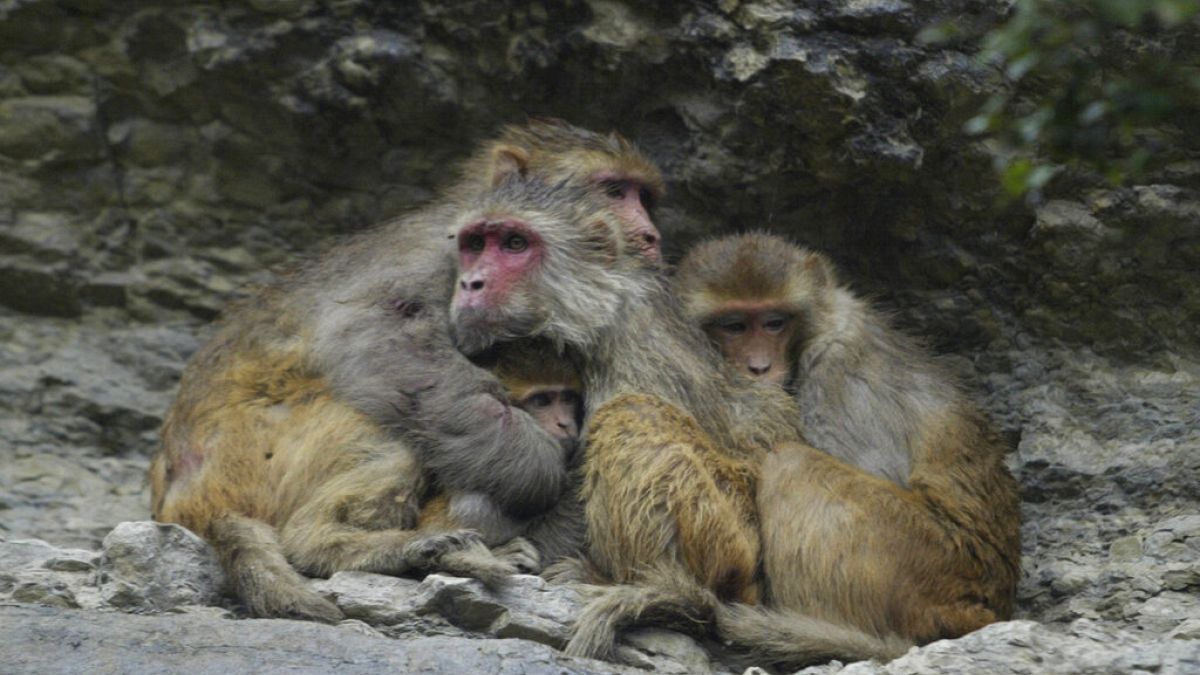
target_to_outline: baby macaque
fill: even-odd
[[[499,345],[487,359],[495,362],[492,371],[505,387],[513,404],[528,413],[551,436],[561,443],[563,464],[573,469],[578,463],[578,448],[583,410],[583,399],[578,374],[565,357],[556,353],[554,346],[544,341],[529,340]],[[554,527],[575,527],[579,533],[572,540],[582,542],[584,525],[580,517],[573,525],[567,521],[570,509],[556,508],[534,518],[525,518],[509,514],[484,492],[446,490],[422,506],[419,527],[438,526],[476,530],[486,545],[497,546],[521,537],[531,539],[543,562],[553,562],[554,554],[546,551],[539,535],[551,522]],[[565,499],[570,501],[574,494],[573,488]],[[525,571],[538,571],[527,564]]]

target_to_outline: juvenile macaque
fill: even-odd
[[[891,327],[879,313],[839,283],[830,260],[773,235],[753,234],[719,239],[696,247],[681,261],[673,282],[690,318],[708,334],[732,366],[753,377],[785,386],[797,400],[807,445],[783,444],[765,457],[757,500],[763,536],[763,570],[768,583],[767,603],[919,643],[961,635],[1011,615],[1019,567],[1019,509],[1015,483],[1004,463],[1004,449],[990,425],[943,368],[911,339]]]
[[[335,620],[341,617],[335,606],[309,590],[300,574],[327,575],[342,569],[396,574],[437,569],[498,583],[530,560],[527,548],[491,553],[472,529],[418,528],[420,496],[427,493],[426,476],[432,474],[447,493],[482,493],[508,517],[548,520],[538,546],[541,554],[564,555],[579,535],[554,517],[572,486],[560,441],[527,412],[514,407],[495,375],[471,363],[454,347],[448,332],[447,310],[455,280],[453,233],[469,205],[519,158],[523,175],[566,187],[603,204],[622,240],[639,242],[636,257],[644,264],[658,259],[658,237],[649,218],[648,201],[661,192],[661,179],[654,167],[620,136],[597,134],[556,122],[538,122],[506,129],[463,166],[462,178],[430,206],[354,238],[232,309],[188,366],[162,432],[162,446],[150,465],[153,517],[189,527],[214,545],[233,587],[253,615]]]
[[[802,606],[768,614],[749,606],[762,596],[758,571],[762,549],[755,501],[762,463],[772,448],[786,441],[799,445],[800,410],[784,391],[733,378],[704,334],[687,319],[662,275],[634,255],[624,254],[613,213],[602,203],[571,190],[527,178],[515,157],[498,190],[489,195],[489,217],[470,219],[458,230],[459,276],[452,308],[455,340],[467,354],[480,353],[496,343],[538,335],[572,349],[578,357],[586,405],[583,494],[588,528],[588,561],[597,573],[618,585],[585,608],[567,650],[572,655],[609,655],[617,629],[632,621],[665,621],[683,615],[695,623],[712,622],[721,638],[756,649],[768,659],[791,663],[832,658],[888,658],[903,652],[908,643],[891,634],[804,613]]]
[[[578,465],[578,450],[583,401],[578,374],[564,357],[556,353],[553,344],[535,340],[501,344],[489,358],[493,371],[505,387],[513,404],[531,415],[547,434],[557,439],[561,444],[563,464],[573,471]],[[519,537],[529,540],[548,562],[579,550],[584,537],[584,525],[576,493],[576,485],[549,512],[530,518],[519,518],[508,514],[484,492],[441,492],[421,508],[420,527],[424,528],[439,524],[449,529],[464,528],[476,531],[488,546],[498,546]],[[523,571],[537,572],[536,565],[523,565]]]

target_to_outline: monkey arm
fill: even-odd
[[[455,491],[481,491],[491,496],[509,516],[528,517],[547,511],[560,499],[568,479],[565,453],[560,441],[549,435],[531,415],[513,405],[493,374],[476,366],[455,350],[437,361],[439,386],[416,393],[414,404],[408,411],[411,416],[410,433],[415,433],[425,466],[433,471],[445,489]]]
[[[474,364],[452,345],[445,305],[449,302],[435,283],[429,290],[405,289],[390,294],[405,300],[383,303],[369,293],[363,302],[330,303],[319,313],[314,329],[315,367],[327,374],[338,397],[386,428],[412,442],[426,468],[432,470],[444,488],[458,492],[486,492],[509,516],[526,517],[544,512],[557,502],[567,483],[566,459],[561,444],[528,414],[512,405],[501,382],[490,372]],[[414,274],[415,279],[438,275]]]

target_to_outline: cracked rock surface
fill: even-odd
[[[1002,203],[987,145],[962,134],[962,124],[1004,79],[974,59],[969,41],[927,46],[915,37],[929,23],[949,18],[974,35],[997,23],[1007,4],[962,0],[755,0],[388,3],[359,0],[144,1],[14,0],[0,3],[0,539],[0,661],[22,672],[44,672],[56,657],[136,672],[156,659],[206,670],[331,669],[616,671],[624,666],[568,661],[555,652],[577,597],[523,577],[501,595],[446,576],[417,581],[347,574],[314,583],[356,619],[334,628],[282,621],[233,622],[205,547],[173,529],[150,525],[144,472],[181,371],[221,308],[284,265],[338,237],[427,201],[474,143],[526,115],[559,116],[586,127],[622,130],[665,169],[670,192],[656,215],[671,259],[702,237],[761,227],[829,252],[853,287],[872,296],[952,363],[1013,443],[1010,463],[1022,488],[1024,558],[1016,621],[920,649],[888,666],[852,664],[846,672],[1195,672],[1200,628],[1200,142],[1200,129],[1172,129],[1164,165],[1133,185],[1118,188],[1080,171],[1050,183],[1038,204]],[[728,668],[688,638],[665,630],[628,637],[628,662],[669,673]],[[1192,24],[1175,40],[1151,45],[1185,67],[1200,64],[1200,28]],[[187,644],[204,645],[208,661],[188,657]]]

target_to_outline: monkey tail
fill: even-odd
[[[719,604],[715,612],[715,626],[718,637],[729,644],[744,649],[753,662],[797,668],[831,660],[853,661],[875,659],[886,663],[904,654],[912,644],[894,636],[880,637],[852,627],[848,627],[794,612],[740,604]]]
[[[723,642],[745,653],[749,662],[796,669],[808,665],[834,659],[849,661],[875,659],[887,662],[905,653],[911,645],[896,637],[878,637],[856,628],[848,627],[789,611],[723,602],[684,571],[659,569],[645,575],[638,584],[608,586],[584,608],[576,622],[573,635],[565,650],[568,655],[610,659],[614,656],[619,631],[632,626],[649,624],[676,629],[689,634],[708,632]]]
[[[211,540],[231,587],[253,616],[302,619],[334,623],[344,618],[338,607],[310,589],[305,580],[288,562],[284,556],[274,528],[262,521],[238,515],[230,514],[215,519],[210,526]]]
[[[679,575],[663,570],[645,575],[640,583],[595,587],[598,595],[585,605],[575,623],[572,636],[564,650],[567,655],[612,660],[615,654],[618,635],[621,630],[638,625],[648,624],[679,629],[683,632],[694,634],[704,626],[712,624],[715,614],[716,599],[696,583],[680,583]]]

